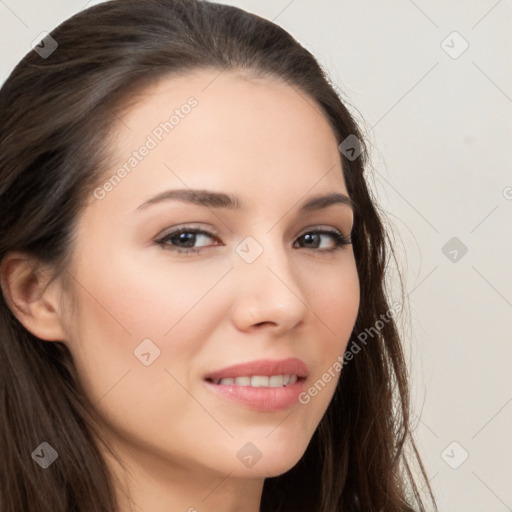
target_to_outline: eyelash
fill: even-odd
[[[200,252],[202,248],[184,248],[176,246],[171,246],[167,241],[184,233],[190,233],[196,235],[204,235],[211,238],[218,238],[214,233],[191,227],[183,227],[169,233],[155,240],[156,243],[166,250],[170,250],[179,254],[188,254],[192,253],[196,254]],[[299,239],[309,234],[329,235],[335,243],[335,247],[332,249],[322,249],[312,248],[318,252],[332,253],[340,250],[345,246],[352,244],[350,237],[347,237],[337,231],[326,229],[310,230],[302,234]],[[203,248],[212,247],[210,246],[206,246]]]

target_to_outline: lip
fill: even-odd
[[[299,396],[305,389],[305,380],[308,374],[308,369],[305,363],[296,357],[280,360],[271,360],[267,359],[252,361],[248,363],[234,365],[208,374],[204,378],[204,383],[207,388],[218,396],[246,407],[261,412],[270,412],[282,410],[295,405],[298,401]],[[292,374],[299,376],[294,384],[283,387],[258,387],[214,384],[214,381],[225,378],[245,377],[257,375],[264,376],[281,375]]]

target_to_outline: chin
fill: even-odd
[[[260,454],[255,453],[256,457],[260,457],[251,465],[250,458],[247,462],[246,468],[243,467],[244,462],[242,456],[242,463],[236,472],[243,477],[251,477],[260,478],[275,477],[285,473],[291,469],[297,464],[304,454],[310,441],[302,438],[298,439],[290,435],[286,437],[284,431],[280,436],[276,435],[275,439],[272,439],[274,434],[270,434],[269,438],[259,444],[256,440],[254,444],[259,447]],[[286,438],[286,441],[280,438]]]

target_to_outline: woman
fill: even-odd
[[[422,475],[426,476],[409,434],[408,391],[404,358],[393,317],[402,304],[390,304],[383,288],[388,251],[386,234],[365,182],[365,150],[359,129],[312,55],[279,26],[236,8],[195,0],[114,0],[83,11],[59,26],[19,63],[0,91],[0,253],[2,286],[1,319],[1,511],[130,511],[406,511],[425,510],[403,450],[409,441]]]

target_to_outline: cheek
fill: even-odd
[[[85,391],[107,425],[133,441],[150,440],[157,446],[167,446],[176,456],[185,458],[187,453],[195,451],[182,440],[176,443],[169,440],[169,432],[174,432],[182,438],[188,433],[204,427],[205,411],[191,399],[188,389],[193,389],[191,363],[204,347],[215,327],[225,314],[226,297],[220,297],[215,285],[230,268],[225,265],[188,267],[168,264],[159,268],[154,265],[148,269],[134,262],[130,263],[117,255],[115,268],[88,257],[88,264],[81,264],[75,279],[84,285],[78,288],[78,305],[75,315],[67,322],[70,327],[70,347]],[[183,411],[177,417],[176,411]]]
[[[354,261],[352,257],[347,264],[343,267],[341,272],[334,272],[330,269],[323,274],[317,272],[314,279],[307,280],[309,288],[307,293],[309,305],[313,315],[314,346],[308,347],[313,369],[307,388],[299,400],[299,407],[304,408],[304,417],[307,424],[305,430],[312,435],[329,404],[333,396],[343,368],[343,357],[351,336],[358,313],[360,301],[360,291],[358,275]]]
[[[92,324],[96,323],[99,329],[114,330],[135,340],[154,337],[158,339],[167,338],[184,323],[190,323],[190,319],[201,313],[206,321],[203,302],[207,302],[211,307],[212,301],[203,301],[230,267],[227,263],[221,264],[196,265],[184,262],[168,261],[161,257],[157,262],[134,258],[128,258],[113,253],[111,260],[116,264],[106,266],[104,262],[91,259],[89,265],[83,265],[80,269],[80,279],[87,284],[88,293],[83,294],[82,300],[87,303],[86,309],[90,309]]]
[[[348,253],[345,260],[336,269],[330,268],[320,269],[303,280],[307,284],[305,293],[316,324],[318,329],[325,334],[324,349],[330,354],[338,354],[344,350],[354,326],[358,313],[360,301],[360,288],[356,265],[352,254]]]
[[[79,283],[77,312],[68,322],[70,334],[69,344],[81,374],[95,398],[99,398],[131,368],[180,368],[179,363],[188,361],[201,347],[216,323],[226,313],[221,309],[225,301],[217,300],[215,286],[229,269],[228,265],[183,265],[166,262],[150,265],[133,259],[129,260],[118,254],[112,254],[110,261],[116,261],[114,266],[99,257],[90,256],[82,260],[74,278]]]
[[[346,341],[352,330],[358,313],[360,297],[359,282],[356,275],[351,274],[342,276],[338,279],[332,279],[318,299],[318,313],[338,339]]]

